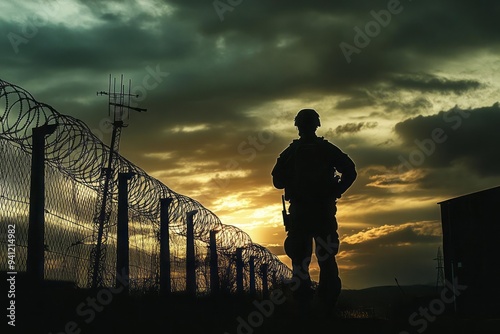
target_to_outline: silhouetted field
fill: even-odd
[[[418,325],[411,325],[408,318],[421,307],[429,307],[429,303],[438,297],[435,288],[426,286],[396,287],[378,287],[361,290],[343,290],[335,316],[322,317],[315,313],[303,318],[298,315],[288,292],[280,293],[279,305],[261,297],[227,295],[190,297],[183,294],[175,294],[165,297],[161,297],[154,293],[148,294],[125,296],[112,290],[103,289],[99,290],[76,289],[70,285],[58,284],[48,284],[39,295],[35,295],[24,288],[19,287],[19,293],[16,297],[16,328],[18,333],[81,333],[107,333],[218,333],[222,334],[251,333],[347,333],[365,334],[400,333],[439,333],[498,333],[500,326],[499,320],[460,318],[454,315],[452,307],[448,308],[426,324],[424,329],[423,317],[414,318]]]

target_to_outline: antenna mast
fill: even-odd
[[[104,275],[106,255],[106,250],[109,228],[109,224],[112,208],[112,195],[117,178],[117,159],[122,128],[129,126],[124,121],[129,119],[129,110],[134,110],[140,112],[147,110],[130,106],[131,97],[138,97],[138,95],[132,95],[130,91],[131,83],[131,79],[128,83],[128,92],[125,92],[125,87],[123,83],[123,75],[121,75],[119,90],[116,89],[116,78],[112,79],[110,74],[108,88],[107,92],[103,91],[97,92],[97,95],[108,95],[108,116],[112,117],[112,122],[113,128],[110,147],[110,151],[108,156],[107,167],[103,167],[99,183],[99,189],[96,204],[96,208],[93,221],[93,242],[94,246],[91,251],[90,256],[89,286],[95,288],[104,285]]]

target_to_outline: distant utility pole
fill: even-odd
[[[442,288],[445,286],[444,270],[443,259],[443,255],[441,249],[441,247],[438,247],[437,256],[434,260],[437,261],[437,268],[436,266],[437,272],[437,276],[436,287],[437,289]]]
[[[400,285],[398,280],[395,276],[394,280],[395,279],[396,284],[404,296],[406,297],[406,293],[405,292]]]

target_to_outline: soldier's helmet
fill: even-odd
[[[299,128],[311,128],[315,129],[320,126],[320,117],[318,113],[313,109],[303,109],[299,111],[294,120],[294,125],[298,127]]]

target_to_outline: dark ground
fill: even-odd
[[[418,325],[412,326],[408,319],[411,314],[418,311],[420,307],[429,307],[429,303],[437,298],[435,288],[426,286],[396,287],[380,287],[361,290],[343,290],[336,317],[321,317],[315,313],[306,318],[299,317],[289,296],[285,294],[284,303],[271,306],[260,297],[225,295],[216,297],[202,296],[195,298],[179,294],[170,295],[166,298],[161,298],[155,294],[125,296],[111,291],[78,289],[58,284],[47,287],[41,295],[37,296],[20,287],[24,292],[16,295],[16,328],[8,327],[7,333],[48,334],[70,333],[74,334],[97,333],[204,333],[231,334],[242,333],[246,334],[273,333],[343,333],[350,334],[419,333],[465,333],[469,334],[500,333],[500,317],[458,317],[454,314],[452,305],[447,305],[446,309],[431,321],[424,321],[422,316]],[[267,306],[264,311],[259,310],[255,303]]]

